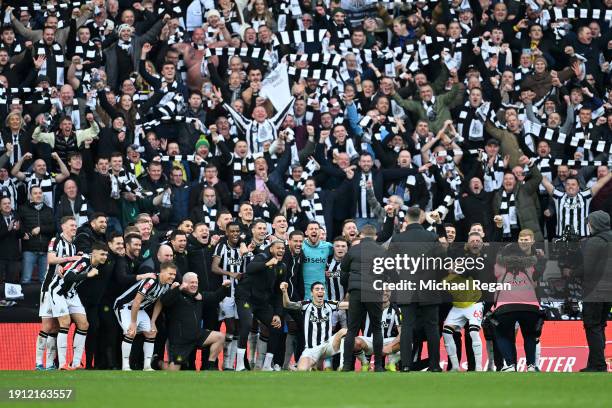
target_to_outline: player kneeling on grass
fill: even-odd
[[[307,300],[296,302],[290,301],[287,291],[288,285],[286,282],[282,282],[279,287],[283,293],[283,304],[286,309],[301,310],[304,314],[304,325],[305,347],[298,362],[297,371],[308,371],[319,364],[323,362],[324,359],[340,353],[342,340],[346,334],[347,329],[340,329],[336,334],[332,336],[332,315],[336,310],[348,310],[348,302],[329,301],[325,300],[325,285],[321,282],[314,282],[311,286],[311,300]]]
[[[168,370],[179,370],[183,368],[188,368],[190,354],[197,348],[209,347],[210,351],[208,361],[202,362],[202,370],[217,370],[216,360],[223,348],[225,339],[224,334],[218,331],[205,330],[201,328],[203,308],[215,308],[229,294],[231,281],[227,280],[216,292],[198,292],[198,275],[192,272],[187,272],[183,277],[181,284],[174,282],[171,289],[160,298],[163,307],[168,321],[168,332],[170,363],[163,363],[162,368]]]
[[[98,276],[98,267],[106,262],[109,253],[106,244],[95,242],[92,246],[92,253],[83,255],[79,260],[66,264],[62,271],[55,275],[49,287],[52,312],[52,317],[58,319],[60,328],[57,339],[58,359],[61,370],[72,370],[79,367],[84,349],[87,332],[89,326],[84,308],[76,291],[76,287],[87,278]],[[73,357],[72,366],[68,365],[66,361],[67,341],[68,333],[71,321],[74,321],[77,328],[73,343]]]
[[[160,265],[160,272],[155,280],[151,278],[137,282],[117,298],[113,308],[124,333],[121,349],[122,353],[122,369],[130,372],[129,358],[133,340],[137,333],[143,333],[145,337],[143,346],[144,360],[143,371],[152,371],[151,362],[157,330],[155,322],[162,309],[162,305],[159,298],[168,291],[176,276],[177,266],[172,262],[165,262]],[[151,319],[144,309],[154,305]]]
[[[479,301],[481,297],[481,291],[474,289],[474,279],[469,275],[470,271],[465,271],[461,275],[451,270],[445,280],[451,282],[459,284],[466,284],[467,290],[449,291],[453,299],[453,306],[444,322],[443,331],[443,336],[446,350],[452,365],[451,371],[459,371],[459,364],[455,342],[453,336],[456,330],[460,330],[466,323],[469,323],[469,335],[472,341],[472,347],[474,355],[476,371],[482,371],[482,343],[480,335],[483,313],[483,303]],[[467,245],[469,245],[473,236],[471,235]]]

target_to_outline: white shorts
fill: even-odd
[[[44,318],[53,318],[52,309],[52,305],[50,297],[51,297],[51,295],[48,291],[40,294],[39,317]]]
[[[462,308],[457,307],[453,306],[444,322],[444,326],[454,326],[458,327],[463,328],[466,322],[469,322],[470,325],[481,326],[482,319],[483,315],[483,303],[479,302],[468,307]]]
[[[77,293],[75,293],[71,296],[68,297],[60,295],[56,293],[52,293],[49,297],[51,303],[52,317],[55,318],[62,316],[74,314],[81,314],[85,315],[86,313],[84,308]]]
[[[340,349],[334,350],[332,345],[333,337],[332,337],[318,346],[311,348],[305,348],[302,353],[300,358],[307,357],[313,360],[315,364],[321,361],[326,358],[331,357],[339,353],[340,353]]]
[[[373,337],[369,337],[359,336],[357,338],[361,340],[365,345],[364,352],[367,356],[373,354]],[[395,337],[390,337],[388,338],[383,338],[383,346],[385,346],[391,343],[395,340]]]
[[[347,328],[347,318],[346,311],[344,310],[337,310],[332,312],[332,327],[336,327],[339,323],[342,328]]]
[[[151,330],[151,321],[149,315],[143,310],[138,310],[137,318],[136,333],[147,332]],[[131,321],[131,310],[127,308],[120,309],[116,309],[115,313],[118,319],[120,325],[125,333],[129,328]]]
[[[230,318],[238,319],[238,315],[234,297],[225,297],[219,304],[219,311],[218,320],[221,321],[227,319],[232,319]]]

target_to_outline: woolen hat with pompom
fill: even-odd
[[[208,148],[210,148],[210,144],[208,140],[206,138],[204,134],[201,134],[200,137],[196,143],[195,146],[196,152],[201,146],[205,145]]]

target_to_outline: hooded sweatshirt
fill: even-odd
[[[609,302],[612,297],[612,231],[610,227],[610,216],[607,212],[601,211],[595,211],[588,216],[591,233],[591,237],[585,241],[582,249],[583,257],[583,301],[590,302]]]

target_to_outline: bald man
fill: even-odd
[[[161,300],[163,307],[166,312],[169,346],[169,353],[170,359],[169,363],[164,362],[160,364],[161,369],[175,371],[184,368],[195,369],[189,365],[193,363],[190,357],[197,348],[210,348],[208,360],[202,362],[202,370],[218,370],[217,359],[223,348],[225,337],[222,332],[202,329],[202,308],[214,307],[225,297],[229,294],[229,281],[225,282],[222,287],[213,292],[198,292],[198,276],[193,272],[187,272],[183,277],[181,284],[174,287],[162,296]]]

